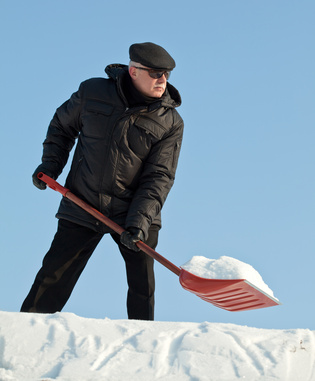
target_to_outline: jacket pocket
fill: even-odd
[[[66,185],[68,188],[69,186],[72,191],[76,191],[77,187],[75,187],[76,181],[78,177],[78,174],[82,165],[84,158],[83,154],[82,156],[78,157],[77,159],[75,156],[72,162],[71,168],[68,175],[66,183]]]
[[[112,114],[114,107],[113,105],[103,102],[91,100],[88,100],[86,103],[86,111],[89,112],[97,114],[100,114],[108,116]]]
[[[83,135],[87,137],[94,138],[104,138],[106,135],[106,128],[108,121],[108,119],[111,115],[113,113],[114,107],[113,105],[103,102],[91,100],[88,100],[82,114],[82,124],[83,122],[82,131]]]
[[[180,149],[180,144],[181,143],[177,142],[176,141],[174,149],[173,154],[172,166],[173,170],[176,169],[179,157]]]
[[[134,125],[142,129],[147,133],[149,133],[159,140],[162,139],[163,136],[167,130],[165,127],[151,119],[141,116],[143,117],[139,117],[135,120]]]

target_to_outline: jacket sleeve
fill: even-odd
[[[81,128],[80,116],[81,104],[81,85],[80,89],[71,96],[69,100],[62,104],[56,111],[53,118],[50,123],[47,133],[46,138],[43,143],[43,151],[42,162],[53,171],[57,178],[61,173],[68,160],[69,154],[75,143],[77,137]]]
[[[125,226],[127,230],[130,227],[136,227],[142,229],[147,240],[148,236],[148,230],[154,219],[160,212],[171,188],[174,182],[183,136],[183,121],[177,113],[177,122],[163,138],[153,146],[147,159],[144,165],[137,190],[130,205]]]

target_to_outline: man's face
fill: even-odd
[[[162,77],[157,79],[151,78],[148,71],[135,68],[136,67],[132,67],[128,70],[132,79],[134,86],[143,94],[150,97],[159,98],[162,96],[166,88],[167,80],[164,74]],[[148,68],[142,65],[138,64],[136,65],[143,68]]]

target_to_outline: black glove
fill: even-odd
[[[56,180],[58,176],[57,176],[51,168],[48,167],[50,166],[43,164],[42,164],[38,166],[32,176],[33,182],[33,183],[38,189],[42,190],[46,189],[47,186],[46,183],[41,180],[37,177],[38,173],[42,172],[48,176]]]
[[[136,243],[144,240],[144,234],[142,230],[138,228],[132,227],[129,228],[120,235],[120,242],[127,247],[132,250],[137,252],[141,250],[137,247]]]

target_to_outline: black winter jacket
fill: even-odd
[[[65,186],[78,196],[123,227],[127,228],[132,226],[142,229],[147,239],[150,224],[161,225],[160,211],[173,184],[183,135],[183,122],[175,108],[182,104],[179,92],[168,83],[165,95],[151,104],[129,108],[123,92],[122,81],[125,75],[129,75],[127,66],[115,64],[106,68],[109,79],[98,78],[90,79],[82,83],[77,91],[62,105],[57,110],[49,126],[43,149],[43,164],[52,169],[56,177],[61,173],[68,159],[69,153],[78,137],[77,144]],[[110,231],[86,212],[67,199],[63,197],[56,217],[66,219],[104,233]]]

